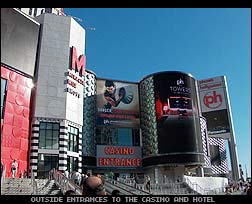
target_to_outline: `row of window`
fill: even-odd
[[[101,145],[107,145],[128,146],[140,146],[140,137],[138,129],[122,128],[107,128],[101,127],[96,129],[96,144]],[[59,136],[60,128],[59,123],[40,122],[39,133],[39,148],[44,149],[59,149]],[[79,129],[74,127],[70,126],[68,128],[68,151],[78,152],[79,138]]]
[[[125,146],[140,146],[140,136],[139,131],[138,129],[124,128],[114,128],[98,127],[96,130],[96,144],[101,145],[106,145]]]
[[[59,139],[60,127],[59,123],[41,122],[40,121],[39,132],[39,148],[44,149],[58,149],[59,147]],[[79,131],[77,128],[70,126],[68,128],[68,151],[78,152],[78,145],[79,135]]]
[[[38,8],[29,8],[29,10],[28,14],[31,16],[32,16],[36,17],[37,16]],[[45,12],[46,13],[52,13],[52,8],[44,8],[46,9],[42,9],[41,8],[40,13],[39,15]],[[23,11],[22,8],[17,8],[21,11]],[[57,15],[59,15],[59,11],[57,9]]]

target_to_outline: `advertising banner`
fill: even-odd
[[[36,59],[37,48],[39,39],[39,33],[40,25],[36,21],[29,19],[26,15],[19,11],[12,8],[1,8],[1,62],[7,65],[15,68],[30,76],[34,76],[34,74]]]
[[[101,167],[105,168],[109,167],[118,168],[136,168],[141,167],[141,147],[131,146],[113,146],[101,145],[97,145],[97,167]]]
[[[139,100],[138,85],[133,83],[120,82],[111,80],[98,79],[97,82],[97,125],[105,126],[126,127],[138,128],[140,123],[139,120]]]
[[[201,152],[200,147],[196,144],[198,144],[201,137],[199,122],[199,113],[197,96],[196,91],[196,83],[194,78],[189,75],[177,72],[165,73],[154,76],[155,103],[156,103],[157,126],[158,132],[158,153],[164,153]]]
[[[227,92],[225,84],[225,78],[222,76],[219,77],[211,78],[198,81],[198,85],[199,91],[202,114],[206,119],[207,121],[207,125],[208,135],[210,136],[214,136],[224,138],[229,138],[230,136],[230,126],[228,112],[228,107]]]

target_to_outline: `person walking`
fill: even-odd
[[[14,159],[11,165],[11,168],[12,178],[15,178],[17,174],[18,164],[16,160]]]
[[[25,171],[24,169],[24,176],[23,174],[24,178],[28,178],[27,173],[26,169]]]
[[[150,176],[147,176],[146,188],[150,193],[150,182],[151,184]]]
[[[67,178],[69,178],[69,172],[67,168],[64,172],[64,176]]]

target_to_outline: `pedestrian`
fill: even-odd
[[[252,182],[248,183],[247,190],[246,191],[246,195],[250,195],[251,197],[251,183]]]
[[[114,178],[114,174],[112,170],[110,170],[109,174],[109,178],[113,180]]]
[[[67,168],[64,172],[64,176],[67,178],[69,178],[69,172]]]
[[[23,178],[23,174],[21,170],[19,173],[19,178]]]
[[[80,186],[84,186],[83,185],[84,180],[88,177],[84,174],[81,174],[81,179]]]
[[[66,196],[76,195],[76,192],[73,190],[67,190],[65,193]]]
[[[25,169],[24,171],[24,176],[22,177],[27,178],[28,176],[27,175],[27,171]]]
[[[87,196],[106,195],[106,193],[104,185],[104,181],[100,178],[96,176],[90,176],[84,180],[83,184],[83,188],[82,195]]]
[[[150,193],[150,185],[151,179],[150,181],[150,176],[147,176],[146,188]]]
[[[12,178],[15,178],[17,174],[18,164],[16,160],[14,159],[11,165],[11,168]]]
[[[163,175],[163,183],[166,183],[166,175]]]
[[[114,189],[111,194],[112,196],[116,196],[120,195],[120,191],[118,189]]]
[[[77,169],[76,171],[74,171],[71,178],[74,182],[76,185],[80,186],[81,182],[82,175],[81,177],[81,175],[78,171]]]
[[[4,165],[1,160],[1,178],[3,173],[4,167]]]
[[[77,181],[76,179],[76,183],[79,187],[81,184],[82,176],[80,172],[76,171],[76,177]]]
[[[53,180],[54,178],[54,169],[51,169],[49,172],[49,180]]]

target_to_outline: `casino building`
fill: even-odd
[[[10,177],[10,166],[13,159],[17,160],[19,164],[19,171],[32,170],[38,178],[48,176],[50,169],[55,168],[61,171],[68,169],[72,171],[100,173],[105,174],[112,170],[116,176],[124,176],[148,174],[157,182],[162,182],[163,175],[172,180],[176,180],[186,174],[198,176],[226,176],[228,172],[228,159],[226,151],[226,142],[229,142],[233,179],[239,180],[237,152],[235,139],[225,77],[217,77],[198,81],[191,74],[177,71],[170,71],[155,73],[146,76],[139,82],[129,82],[122,79],[107,79],[97,76],[93,71],[86,69],[85,42],[85,29],[70,16],[64,15],[62,8],[55,12],[44,12],[34,15],[35,9],[31,10],[31,14],[24,14],[21,9],[1,8],[1,160],[6,169],[6,176]]]

